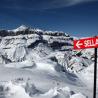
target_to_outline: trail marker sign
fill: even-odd
[[[91,38],[87,38],[78,40],[74,40],[74,49],[79,49],[92,48],[97,48],[98,46],[98,37],[95,37]]]
[[[93,98],[96,98],[96,92],[97,86],[96,88],[97,80],[97,55],[98,41],[98,37],[93,37],[91,38],[86,38],[78,40],[74,40],[74,49],[84,49],[91,48],[95,48],[94,51],[94,55],[95,53],[94,58],[95,58],[94,65],[94,80],[93,93]]]

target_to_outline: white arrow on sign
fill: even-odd
[[[80,48],[82,48],[80,46],[84,44],[80,43],[80,42],[79,40],[76,44],[77,47]]]

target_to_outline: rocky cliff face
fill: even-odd
[[[21,26],[16,29],[12,30],[0,30],[0,64],[7,64],[11,63],[27,61],[27,60],[32,61],[36,63],[36,61],[50,60],[59,64],[67,69],[70,68],[69,70],[73,70],[78,71],[82,70],[83,68],[88,66],[92,61],[91,62],[91,58],[88,58],[88,56],[85,55],[85,53],[88,53],[89,56],[89,54],[88,52],[78,51],[73,51],[73,37],[71,37],[67,34],[63,32],[53,31],[46,31],[38,29],[33,29],[25,26]],[[90,56],[89,57],[90,57],[94,54],[91,52],[90,52]]]
[[[72,46],[72,41],[73,39],[66,34],[62,32],[53,32],[44,31],[36,29],[31,29],[27,27],[23,26],[20,26],[20,27],[14,30],[7,30],[9,31],[1,30],[0,33],[0,53],[1,57],[0,58],[1,58],[0,63],[7,63],[12,62],[23,61],[27,58],[25,57],[30,54],[32,50],[38,51],[39,52],[44,54],[42,55],[46,55],[50,53],[50,51],[60,50],[64,50],[66,46]]]

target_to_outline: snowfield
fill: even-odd
[[[93,49],[81,50],[76,51],[72,49],[73,45],[73,40],[75,37],[74,38],[63,32],[53,31],[48,31],[37,29],[33,29],[23,25],[19,27],[19,28],[11,30],[0,30],[0,98],[92,98],[93,96],[93,82],[94,54]],[[97,97],[98,95],[98,83],[97,85]]]

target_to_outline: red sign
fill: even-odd
[[[79,49],[92,48],[97,48],[98,46],[98,37],[95,37],[91,38],[87,38],[78,40],[74,40],[74,49]]]

